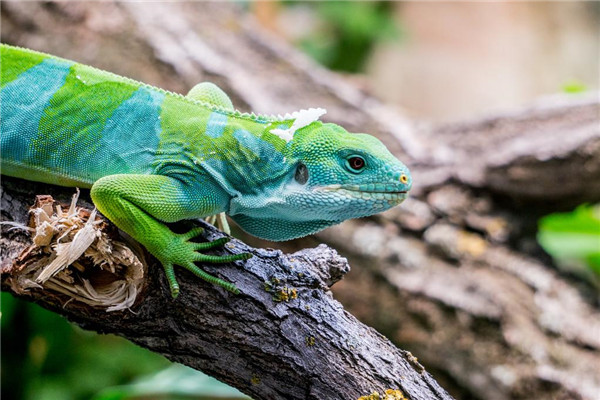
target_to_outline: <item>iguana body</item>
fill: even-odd
[[[99,210],[119,227],[141,243],[163,264],[174,296],[179,292],[173,268],[177,264],[201,277],[235,292],[235,286],[210,276],[196,266],[194,261],[225,262],[248,258],[244,254],[221,257],[205,255],[199,252],[225,242],[195,243],[189,240],[201,232],[196,228],[184,235],[172,233],[164,223],[213,215],[225,211],[246,231],[259,237],[272,240],[285,240],[307,235],[344,220],[373,214],[400,204],[412,184],[408,170],[374,137],[362,134],[350,134],[337,125],[317,122],[318,110],[305,111],[281,118],[245,114],[235,111],[226,95],[212,84],[199,84],[185,97],[87,66],[29,50],[1,45],[1,174],[53,184],[91,188],[92,199]]]

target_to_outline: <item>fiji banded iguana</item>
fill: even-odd
[[[249,258],[248,254],[221,256],[206,255],[201,251],[225,244],[226,238],[202,244],[189,241],[202,232],[199,227],[182,234],[173,233],[165,223],[226,213],[247,232],[261,238],[279,241],[308,235],[348,219],[372,215],[397,205],[405,199],[412,183],[408,169],[390,153],[378,139],[366,134],[351,134],[338,125],[318,121],[324,109],[309,109],[278,117],[249,114],[236,111],[228,97],[214,84],[202,83],[183,96],[77,63],[26,49],[1,45],[1,172],[5,175],[52,184],[90,188],[93,202],[104,215],[139,242],[162,263],[174,298],[180,292],[173,269],[176,264],[204,279],[236,293],[236,286],[207,274],[195,262],[223,263]]]

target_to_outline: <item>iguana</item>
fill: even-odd
[[[163,264],[173,298],[180,293],[173,266],[182,266],[201,278],[238,294],[236,287],[201,270],[194,262],[225,263],[249,258],[249,254],[221,256],[205,255],[202,251],[223,245],[228,239],[199,243],[190,241],[203,231],[197,227],[184,234],[175,234],[164,223],[209,216],[225,212],[245,231],[260,238],[277,241],[303,237],[348,219],[371,215],[393,207],[405,199],[412,183],[408,169],[375,137],[365,134],[351,134],[338,125],[318,121],[324,109],[309,109],[278,117],[243,113],[235,110],[226,94],[212,83],[201,83],[184,96],[67,60],[23,48],[1,45],[1,137],[0,142],[2,174],[57,185],[90,188],[93,203],[112,222],[139,242]]]

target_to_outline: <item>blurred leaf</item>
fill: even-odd
[[[577,80],[571,80],[567,82],[561,87],[563,92],[572,94],[586,92],[587,88],[583,83]]]
[[[538,242],[557,262],[561,266],[592,280],[596,285],[600,280],[600,205],[593,206],[583,205],[576,208],[573,212],[552,214],[542,218],[539,222]]]
[[[345,2],[341,1],[327,1],[323,2],[288,2],[282,3],[290,8],[299,4],[303,7],[309,6],[313,8],[315,15],[321,22],[318,28],[312,31],[301,39],[298,43],[301,49],[322,64],[331,69],[350,72],[358,72],[362,70],[375,44],[384,40],[394,40],[402,37],[402,32],[398,23],[394,20],[393,9],[393,4],[389,2],[375,1],[362,2],[358,1]]]
[[[6,292],[2,292],[0,299],[0,326],[4,325],[5,321],[10,321],[13,317],[15,310],[17,300],[13,296]]]
[[[69,323],[62,317],[33,304],[14,298],[6,293],[2,293],[2,382],[10,382],[10,385],[2,385],[2,394],[5,398],[33,400],[86,400],[90,398],[102,388],[127,383],[137,377],[158,371],[168,366],[169,362],[159,355],[141,348],[121,338],[110,335],[101,335],[83,330]]]
[[[179,364],[175,364],[160,372],[140,379],[137,383],[105,389],[94,398],[94,400],[126,400],[166,398],[170,399],[225,400],[245,400],[250,399],[237,390],[219,381],[191,368]]]
[[[385,38],[396,38],[399,32],[394,23],[387,4],[380,2],[349,2],[327,1],[316,4],[322,17],[329,23],[337,27],[342,35],[352,40],[361,40],[364,38],[375,40]]]

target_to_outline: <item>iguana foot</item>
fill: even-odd
[[[249,259],[253,255],[249,253],[245,253],[227,256],[219,256],[202,254],[198,251],[206,250],[222,246],[230,240],[229,238],[222,238],[209,242],[197,243],[189,240],[199,235],[204,231],[203,228],[194,228],[183,234],[175,234],[171,244],[165,251],[167,254],[163,257],[157,257],[163,265],[170,288],[172,297],[175,298],[179,295],[179,286],[175,276],[174,265],[178,265],[188,270],[197,276],[206,281],[219,286],[235,294],[239,294],[239,290],[232,284],[207,273],[194,264],[194,262],[223,263],[228,263],[233,261]]]

